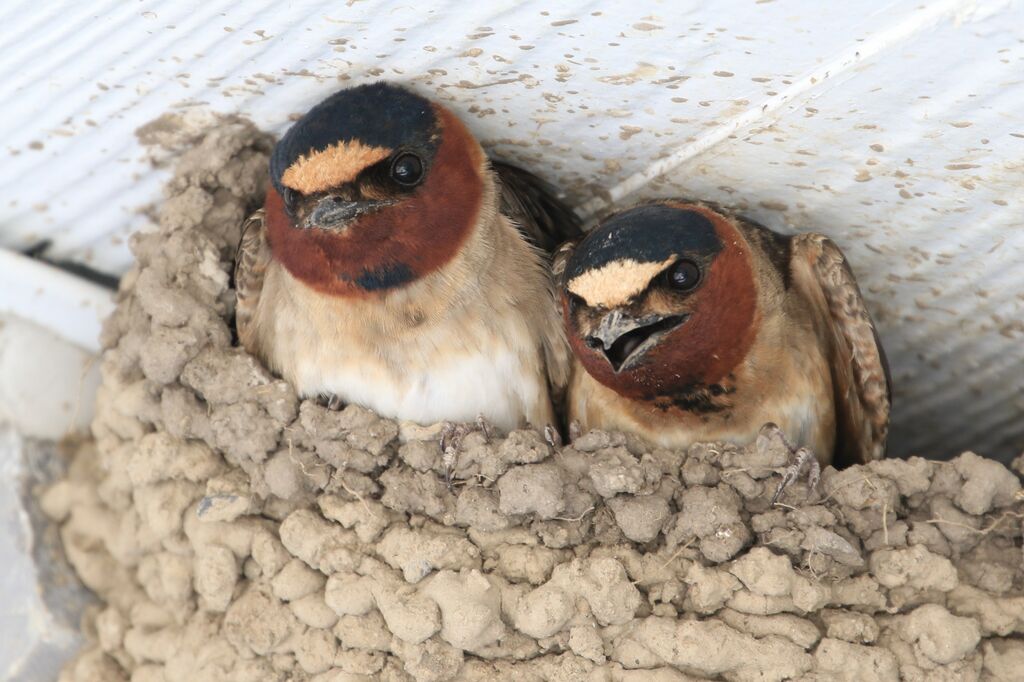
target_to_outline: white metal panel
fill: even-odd
[[[33,491],[39,487],[51,484],[67,463],[54,445],[24,439],[19,432],[0,422],[0,566],[0,594],[4,600],[0,613],[0,674],[5,682],[38,682],[57,679],[62,665],[82,647],[83,638],[79,625],[84,609],[94,602],[94,596],[83,587],[59,548],[60,536],[43,515]]]
[[[153,171],[131,131],[172,108],[242,112],[273,132],[340,85],[387,77],[403,81],[455,108],[492,150],[530,166],[562,185],[585,214],[600,213],[608,199],[627,203],[637,196],[680,192],[737,204],[776,228],[824,230],[849,252],[889,347],[897,379],[896,449],[946,453],[968,445],[1005,456],[1024,446],[1023,274],[1018,267],[1024,234],[1018,229],[1024,143],[1024,94],[1021,87],[1023,6],[997,0],[870,0],[848,3],[776,0],[519,3],[291,2],[70,2],[46,4],[7,0],[0,9],[5,32],[0,41],[0,136],[10,154],[0,169],[0,243],[18,248],[46,236],[56,241],[54,255],[79,258],[113,272],[129,264],[125,234],[146,224],[137,211],[157,197],[166,172]]]
[[[12,425],[22,436],[57,441],[69,435],[88,433],[94,414],[95,394],[100,382],[100,362],[95,353],[85,350],[46,328],[24,319],[0,313],[0,425]]]
[[[103,287],[91,283],[55,267],[20,254],[0,249],[0,316],[13,315],[35,323],[86,350],[94,353],[100,351],[99,338],[103,320],[114,311],[113,292]]]

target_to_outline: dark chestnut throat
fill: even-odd
[[[732,394],[736,393],[736,387],[728,384],[716,383],[710,385],[696,384],[678,389],[667,395],[652,396],[648,401],[663,412],[669,412],[675,410],[700,415],[707,415],[713,413],[724,413],[731,409],[733,405]]]

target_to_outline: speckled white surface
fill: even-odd
[[[837,240],[849,254],[880,328],[897,379],[894,451],[942,454],[969,448],[1006,457],[1024,448],[1024,231],[1019,229],[1024,200],[1024,3],[1000,0],[864,1],[845,3],[775,0],[587,2],[268,2],[184,1],[43,3],[9,0],[1,5],[0,132],[6,161],[0,169],[0,244],[18,249],[45,237],[55,240],[53,255],[79,258],[112,272],[130,262],[124,236],[147,223],[137,210],[158,198],[165,171],[153,171],[132,131],[171,109],[201,108],[244,113],[273,132],[335,88],[377,78],[395,78],[447,103],[462,114],[488,147],[559,182],[582,212],[592,216],[641,196],[681,194],[723,201],[780,230],[820,230]]]

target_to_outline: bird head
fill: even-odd
[[[719,385],[743,358],[754,337],[758,301],[749,246],[732,218],[703,205],[667,201],[637,206],[609,217],[583,239],[566,261],[561,288],[562,307],[568,338],[584,369],[599,382],[630,398],[648,400],[677,396]]]
[[[317,105],[293,125],[276,145],[270,160],[271,185],[265,202],[270,246],[274,255],[294,277],[319,290],[342,296],[365,296],[406,286],[443,266],[456,255],[476,224],[483,196],[487,157],[461,121],[447,109],[397,85],[381,82],[341,90]]]

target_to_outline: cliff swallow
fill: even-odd
[[[568,391],[569,416],[583,427],[630,431],[657,445],[681,450],[696,441],[752,442],[764,425],[774,422],[797,448],[809,448],[821,462],[841,466],[883,457],[888,429],[891,395],[885,356],[851,270],[837,245],[820,234],[782,235],[709,204],[668,200],[642,205],[611,216],[577,243],[564,246],[555,258],[567,334],[575,356]]]
[[[551,282],[549,251],[565,239],[579,234],[579,221],[544,182],[523,170],[489,159],[463,123],[446,108],[394,84],[378,83],[341,90],[316,106],[290,128],[275,147],[270,160],[270,183],[263,208],[245,223],[236,262],[237,326],[240,343],[295,386],[301,397],[322,396],[368,407],[387,417],[422,423],[471,422],[480,417],[506,431],[529,424],[538,428],[557,423],[548,391],[567,382],[569,356]]]

